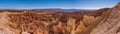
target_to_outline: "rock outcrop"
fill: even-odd
[[[98,26],[94,28],[90,34],[120,34],[120,3],[118,3],[118,5],[110,9],[102,15],[100,19],[102,19],[98,21],[101,22],[97,25]]]

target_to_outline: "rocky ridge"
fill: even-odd
[[[110,9],[102,15],[100,19],[102,19],[98,21],[101,22],[97,25],[98,26],[94,28],[90,34],[120,34],[120,3],[117,3],[119,4],[114,7]]]

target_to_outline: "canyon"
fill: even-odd
[[[120,14],[119,16],[120,12],[120,3],[118,3],[115,7],[111,8],[104,8],[97,10],[89,11],[91,10],[85,10],[73,12],[65,12],[62,10],[57,11],[51,10],[0,10],[1,11],[0,14],[0,34],[120,34]]]

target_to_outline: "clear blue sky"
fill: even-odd
[[[0,0],[0,9],[39,9],[52,8],[56,8],[69,9],[96,9],[106,7],[111,7],[115,6],[119,1],[120,3],[120,0]]]

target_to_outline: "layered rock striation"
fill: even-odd
[[[100,19],[102,19],[98,21],[101,22],[97,25],[98,26],[94,28],[90,34],[120,34],[120,3],[117,3],[119,4],[114,7],[110,9],[102,15]]]

